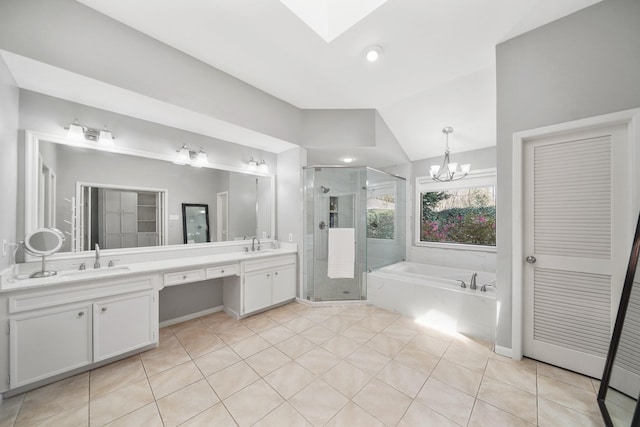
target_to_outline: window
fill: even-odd
[[[495,171],[490,171],[478,171],[462,180],[448,183],[437,183],[426,177],[419,178],[417,185],[417,194],[419,217],[417,244],[446,244],[471,245],[477,247],[496,247],[496,204]]]
[[[376,184],[372,185],[368,188],[367,205],[367,238],[395,240],[396,202],[396,188],[394,183],[386,183],[384,184]]]

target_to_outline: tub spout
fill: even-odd
[[[461,286],[460,284],[461,288],[466,288],[466,283],[462,280],[458,280],[456,281],[460,282]]]
[[[470,283],[470,286],[469,286],[471,290],[476,290],[477,288],[476,281],[477,277],[477,273],[475,271],[472,275]]]

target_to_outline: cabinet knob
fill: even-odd
[[[277,276],[278,274],[278,272],[273,273]]]
[[[268,277],[270,277],[270,274],[265,275]]]
[[[106,312],[107,311],[107,307],[105,306],[106,307],[102,307],[101,310],[102,312]]]
[[[79,312],[78,315],[80,317],[81,317],[86,313],[82,312]]]
[[[181,278],[186,279],[187,277],[187,275],[183,275],[183,277]]]
[[[223,270],[225,269],[221,270],[221,274],[224,274],[225,270]]]

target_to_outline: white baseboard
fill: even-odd
[[[216,307],[198,312],[190,314],[176,318],[167,320],[160,322],[159,326],[160,328],[180,323],[200,317],[220,311],[224,311],[224,306],[221,305]]]
[[[223,307],[223,311],[228,315],[232,317],[236,320],[239,320],[240,318],[240,317],[239,313],[236,312],[230,308],[226,307]]]
[[[511,358],[512,356],[512,349],[496,345],[494,350],[496,354]]]
[[[354,300],[332,301],[311,301],[303,299],[296,297],[295,301],[301,304],[309,306],[346,306],[350,305],[353,306],[374,305],[367,300]]]

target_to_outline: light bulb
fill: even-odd
[[[376,45],[368,47],[365,51],[365,56],[368,62],[377,62],[380,57],[382,53],[382,48],[377,45]]]
[[[100,131],[98,142],[98,146],[99,145],[107,147],[112,147],[115,145],[111,133],[107,130],[106,126],[102,131]]]
[[[77,120],[75,120],[73,124],[70,124],[68,130],[67,134],[67,138],[74,141],[84,141],[85,139],[84,133],[82,128],[79,124]]]

